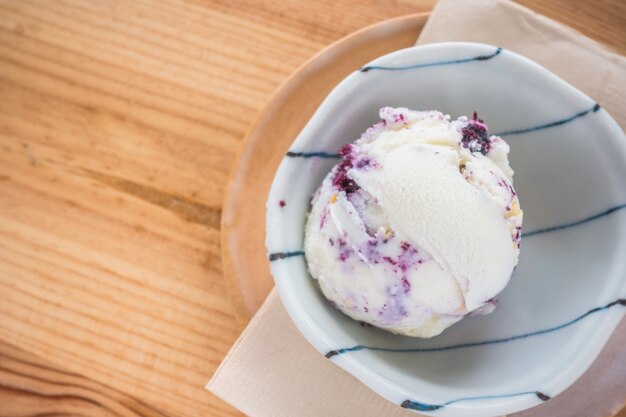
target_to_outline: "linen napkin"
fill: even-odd
[[[386,401],[319,353],[309,344],[294,326],[273,289],[266,301],[237,341],[208,384],[207,389],[251,417],[342,417],[355,416],[406,417],[416,415]],[[622,127],[626,126],[626,103],[620,95],[626,82],[626,59],[605,49],[583,35],[514,3],[503,0],[475,0],[471,2],[440,0],[418,40],[418,44],[446,41],[471,41],[489,43],[520,53],[540,63],[599,102],[617,121]],[[560,395],[541,405],[513,416],[520,417],[552,416],[563,417],[575,415],[586,416],[616,412],[622,404],[626,382],[626,349],[626,321],[624,319],[594,364],[578,381]],[[617,403],[606,403],[608,397]]]

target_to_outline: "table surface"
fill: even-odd
[[[80,0],[0,0],[0,263],[0,416],[71,415],[105,416],[239,416],[236,410],[202,389],[240,332],[223,282],[220,258],[220,213],[229,170],[246,129],[280,83],[303,62],[331,42],[359,28],[392,17],[431,9],[435,0],[376,1],[214,0],[100,0],[88,2]],[[626,4],[621,0],[604,0],[599,2],[520,0],[524,5],[575,28],[622,54],[626,53]]]

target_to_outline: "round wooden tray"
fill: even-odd
[[[381,22],[358,31],[334,43],[310,59],[279,87],[248,132],[230,176],[228,191],[223,205],[222,224],[222,254],[224,274],[228,290],[235,306],[238,322],[243,327],[256,312],[273,286],[265,245],[265,203],[274,174],[286,151],[324,98],[334,86],[351,72],[377,57],[396,50],[414,45],[430,13],[419,13]],[[621,384],[625,379],[623,369],[614,369],[611,363],[626,364],[626,351],[622,347],[626,342],[626,319],[618,329],[596,363],[567,391],[544,405],[515,415],[515,417],[566,416],[603,417],[611,416],[623,406],[625,390]],[[626,417],[626,411],[616,417]]]

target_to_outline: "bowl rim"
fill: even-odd
[[[481,49],[487,52],[499,51],[505,53],[513,59],[516,66],[522,67],[527,74],[544,79],[556,88],[564,89],[575,98],[577,102],[595,102],[591,98],[541,65],[515,52],[484,43],[464,42],[441,42],[401,49],[382,56],[373,60],[364,66],[382,66],[391,64],[396,58],[417,57],[426,50],[445,49],[456,52],[463,49]],[[578,352],[577,358],[550,378],[542,389],[548,390],[552,396],[556,396],[576,381],[592,364],[625,314],[624,311],[614,310],[608,312]],[[298,302],[298,297],[288,288],[287,279],[281,279],[285,274],[281,272],[286,266],[271,262],[270,268],[277,290],[289,316],[303,336],[322,354],[334,348],[329,336],[319,327]],[[438,403],[426,396],[418,394],[385,377],[373,370],[355,355],[341,355],[339,359],[333,362],[354,376],[371,389],[389,401],[398,405],[394,398],[401,397],[427,404]],[[452,404],[436,411],[438,415],[443,417],[461,414],[468,416],[493,416],[520,411],[543,403],[535,396],[511,396],[498,403],[475,401],[468,403]],[[323,101],[292,144],[292,149],[308,142],[308,133],[314,126],[327,117],[329,104],[344,96],[357,81],[360,71],[356,70],[335,86]],[[624,133],[608,112],[603,111],[600,116],[611,131],[623,137]],[[268,195],[271,196],[285,166],[283,159],[276,172]],[[266,224],[269,224],[271,211],[267,210]],[[267,232],[268,240],[272,229],[268,227]],[[622,141],[623,150],[626,150],[626,141]],[[425,409],[422,413],[429,413]]]

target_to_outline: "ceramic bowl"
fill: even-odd
[[[487,417],[507,414],[542,404],[566,389],[591,365],[626,311],[626,137],[618,125],[598,103],[537,64],[513,52],[490,45],[467,43],[442,43],[405,49],[384,56],[353,72],[330,93],[292,145],[276,173],[267,202],[267,244],[271,269],[280,297],[296,326],[319,352],[391,402],[407,409],[439,416]],[[302,250],[304,224],[311,196],[336,161],[339,147],[355,139],[378,119],[378,108],[385,106],[404,106],[415,110],[436,109],[453,116],[470,115],[475,111],[488,123],[491,133],[501,135],[511,146],[510,161],[515,173],[514,180],[524,212],[524,229],[519,265],[508,287],[500,294],[498,310],[488,316],[466,318],[437,337],[427,340],[393,335],[371,327],[364,327],[328,305],[309,273]]]

